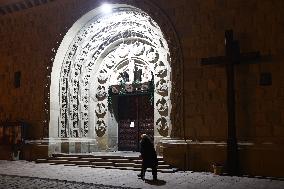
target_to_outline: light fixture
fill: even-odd
[[[101,7],[102,12],[105,14],[111,13],[112,11],[112,6],[109,4],[103,4]]]

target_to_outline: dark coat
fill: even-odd
[[[150,167],[154,167],[158,165],[158,161],[156,152],[154,146],[149,137],[145,136],[147,137],[143,137],[140,142],[140,149],[142,160],[142,166],[152,168]]]

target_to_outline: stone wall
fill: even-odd
[[[236,105],[237,131],[238,139],[244,141],[251,141],[260,145],[267,142],[283,144],[284,138],[284,114],[282,110],[284,106],[284,78],[283,74],[284,48],[283,44],[284,40],[284,2],[277,0],[264,1],[252,0],[177,0],[152,0],[169,18],[172,22],[180,39],[184,61],[184,130],[179,136],[196,141],[225,141],[227,136],[226,99],[226,74],[223,66],[200,66],[200,59],[213,56],[224,56],[224,32],[228,29],[233,29],[235,36],[239,41],[242,52],[259,51],[263,55],[271,55],[271,59],[254,64],[246,65],[237,65],[235,70],[236,86]],[[56,0],[51,2],[0,16],[0,120],[22,120],[29,123],[28,138],[37,139],[47,136],[47,120],[49,116],[47,111],[48,107],[47,93],[49,81],[47,77],[50,72],[51,60],[56,55],[51,49],[57,49],[63,36],[76,20],[90,10],[100,5],[99,1],[83,0]],[[260,85],[262,73],[270,73],[272,78],[272,84],[267,86]],[[21,88],[14,88],[14,74],[17,70],[21,72]],[[282,154],[281,148],[275,147]],[[252,157],[257,158],[254,153]]]
[[[283,103],[283,77],[281,73],[283,69],[282,63],[283,61],[283,29],[284,15],[281,10],[284,5],[282,1],[258,1],[254,0],[246,1],[232,0],[234,1],[216,0],[200,1],[195,0],[191,1],[170,1],[162,3],[166,1],[159,1],[162,7],[172,20],[176,28],[182,44],[184,59],[184,107],[186,134],[187,138],[201,140],[225,140],[227,131],[226,127],[227,123],[226,114],[226,78],[224,66],[200,66],[200,58],[224,55],[224,31],[231,28],[235,34],[235,38],[239,40],[240,46],[242,52],[258,51],[263,55],[272,55],[272,60],[250,65],[240,65],[236,66],[235,74],[236,82],[236,111],[238,138],[242,140],[250,140],[254,139],[265,140],[283,139],[284,133],[282,109]],[[260,86],[260,78],[262,73],[271,73],[272,79],[272,85],[268,86]]]

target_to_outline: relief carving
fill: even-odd
[[[166,80],[162,79],[160,79],[156,84],[156,89],[157,93],[161,95],[162,96],[167,96],[168,94],[168,84]]]
[[[156,122],[157,129],[160,135],[166,137],[168,136],[168,131],[169,129],[167,121],[165,117],[160,117],[162,118],[159,118]]]
[[[107,96],[107,92],[106,91],[105,86],[99,85],[97,89],[98,93],[97,91],[96,98],[100,101],[104,100]]]
[[[167,102],[163,96],[162,98],[157,101],[156,104],[157,109],[160,115],[164,116],[168,116],[168,106]]]
[[[170,136],[179,136],[182,128],[183,98],[182,77],[183,60],[179,40],[171,23],[165,15],[161,14],[157,15],[161,10],[156,6],[150,2],[146,2],[127,0],[119,0],[115,2],[124,2],[132,5],[147,11],[150,16],[152,16],[161,28],[164,35],[165,41],[150,28],[158,26],[146,13],[140,12],[128,12],[130,15],[126,18],[125,22],[119,22],[112,25],[99,25],[105,21],[103,17],[96,20],[86,28],[82,28],[74,42],[70,44],[71,48],[67,51],[62,67],[60,82],[60,113],[59,128],[61,137],[75,137],[86,136],[88,132],[88,115],[85,115],[88,110],[89,96],[89,81],[90,77],[84,77],[82,82],[71,83],[68,79],[71,73],[80,73],[83,66],[87,76],[91,73],[98,58],[107,47],[116,40],[129,37],[143,39],[149,43],[157,39],[156,45],[160,44],[161,48],[166,48],[168,42],[170,54],[168,61],[171,65],[171,72],[168,71],[164,64],[160,59],[159,53],[153,48],[145,48],[145,44],[140,41],[133,42],[133,44],[122,44],[115,50],[110,52],[104,59],[106,69],[113,69],[122,59],[126,59],[130,55],[129,46],[132,46],[132,55],[143,59],[143,56],[147,62],[156,63],[157,67],[154,73],[160,79],[156,81],[156,92],[163,97],[170,95],[170,100],[172,105],[171,114],[171,122],[174,127]],[[104,100],[107,96],[107,91],[105,87],[108,79],[107,70],[102,70],[98,76],[98,83],[104,85],[99,85],[97,89],[96,98],[100,101]],[[76,106],[70,109],[67,105],[70,101],[84,107],[84,120],[82,122],[84,125],[84,130],[78,129],[79,110]],[[163,136],[168,136],[169,124],[165,122],[166,118],[162,117],[156,121],[156,125],[160,134]],[[158,100],[156,105],[159,113],[163,116],[169,114],[168,103],[164,103],[164,98]],[[96,124],[95,129],[98,136],[103,136],[106,131],[106,123],[99,119]],[[142,83],[151,80],[152,73],[140,67],[142,73],[141,78]],[[103,105],[97,106],[95,112],[98,117],[103,117]],[[148,18],[143,21],[126,22],[128,18],[141,17]],[[78,46],[87,36],[91,41],[84,47]],[[131,32],[127,31],[121,32],[117,28],[127,28],[130,24],[133,29]],[[171,77],[171,91],[169,91],[168,81],[165,77]],[[78,97],[79,93],[78,88],[84,92],[82,100]],[[146,22],[150,23],[147,33],[143,27]],[[75,59],[78,60],[78,66],[74,67],[71,66]],[[129,85],[125,87],[127,91],[133,91]],[[67,128],[71,127],[77,129],[72,132]],[[118,56],[112,56],[114,52],[118,52]],[[92,58],[90,60],[86,60],[87,56]],[[91,52],[91,56],[86,55]],[[123,13],[119,13],[118,16]],[[144,88],[147,88],[145,84]]]
[[[107,110],[106,105],[104,103],[100,102],[97,104],[97,106],[95,110],[96,116],[99,118],[104,118],[106,114]]]
[[[98,119],[96,123],[95,130],[98,137],[101,137],[105,134],[106,130],[106,125],[104,120],[102,119]]]

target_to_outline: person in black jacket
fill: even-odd
[[[142,159],[142,167],[141,172],[138,176],[142,179],[144,180],[145,176],[145,173],[147,168],[151,168],[152,170],[153,180],[157,181],[157,171],[158,161],[156,152],[153,144],[150,139],[146,134],[142,134],[141,136],[140,147],[140,151]]]

